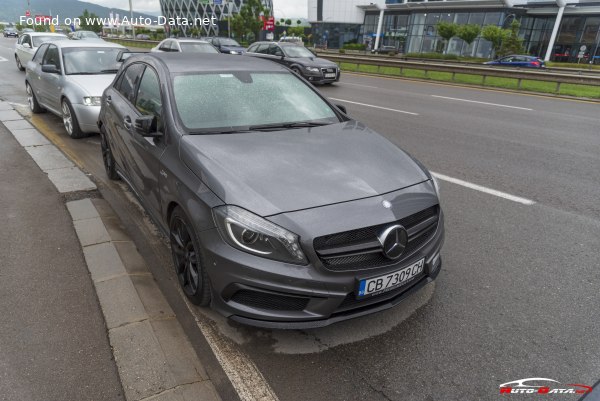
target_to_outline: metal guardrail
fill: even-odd
[[[381,74],[381,68],[386,67],[394,67],[400,69],[400,75],[402,75],[404,69],[423,70],[426,79],[429,72],[446,72],[452,74],[452,80],[455,80],[456,74],[466,74],[482,76],[482,84],[485,85],[486,77],[491,77],[512,78],[517,80],[519,90],[523,80],[528,80],[549,82],[556,83],[556,92],[559,92],[561,84],[575,84],[596,86],[600,86],[600,76],[592,76],[577,74],[570,74],[541,71],[527,71],[520,69],[506,69],[494,67],[451,65],[439,63],[392,60],[383,60],[379,57],[375,58],[369,57],[356,57],[326,54],[321,54],[321,56],[340,65],[344,62],[357,65],[357,70],[362,65],[374,66],[377,67],[377,72]]]

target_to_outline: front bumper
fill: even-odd
[[[224,242],[215,228],[198,233],[205,252],[205,265],[211,281],[213,294],[212,308],[235,321],[252,326],[287,329],[314,328],[361,316],[393,307],[434,280],[439,273],[442,263],[440,253],[444,240],[444,227],[443,214],[440,208],[437,228],[434,235],[415,253],[401,262],[367,270],[333,271],[326,269],[312,252],[306,252],[310,262],[307,266],[291,265],[254,256],[231,247]],[[354,296],[357,279],[391,273],[422,259],[426,260],[423,274],[398,289],[358,301]]]
[[[101,106],[89,106],[81,104],[72,104],[75,114],[81,130],[86,133],[99,133],[99,129],[97,124],[98,118],[100,111]]]
[[[303,70],[303,77],[310,82],[314,84],[327,84],[339,81],[341,74],[340,69],[337,69],[335,78],[325,78],[322,72],[314,73],[316,72],[310,72],[306,70]]]

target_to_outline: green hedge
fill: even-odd
[[[345,43],[342,48],[342,49],[349,50],[357,50],[362,51],[366,50],[366,45],[362,44],[352,43]]]
[[[430,59],[451,60],[458,60],[459,58],[458,56],[453,54],[431,53],[408,53],[404,56],[408,57],[419,58]]]

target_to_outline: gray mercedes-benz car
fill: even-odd
[[[91,133],[98,133],[97,121],[100,110],[100,100],[103,91],[113,80],[120,66],[118,59],[121,52],[126,51],[125,47],[117,44],[101,41],[63,41],[43,43],[36,52],[32,60],[27,63],[25,82],[29,106],[33,113],[40,113],[48,110],[62,118],[67,133],[73,138],[81,138]]]
[[[392,307],[431,282],[440,272],[444,226],[437,183],[421,164],[379,134],[347,116],[343,107],[332,104],[305,80],[282,66],[255,58],[206,55],[199,64],[196,55],[155,53],[130,57],[103,95],[99,119],[103,160],[110,179],[124,179],[163,232],[170,238],[174,270],[185,293],[197,305],[209,305],[231,319],[250,325],[280,328],[318,327]]]

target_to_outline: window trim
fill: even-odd
[[[145,68],[149,65],[141,61],[139,62],[132,63],[126,67],[116,81],[113,87],[118,94],[136,110],[135,106],[135,102],[137,97],[138,88],[144,73]],[[121,88],[120,87],[125,76],[128,70],[134,66],[141,66],[142,70],[140,76],[140,80],[135,83],[135,87],[132,88],[134,95],[133,101],[131,100],[121,92]]]
[[[135,98],[133,103],[133,107],[140,115],[144,115],[137,107],[137,97],[138,99],[140,85],[147,70],[150,69],[155,75],[157,79],[158,83],[158,87],[160,96],[161,106],[164,109],[165,102],[164,101],[163,91],[161,85],[160,76],[157,70],[152,66],[146,63],[141,62],[136,64],[143,64],[144,68],[140,79],[136,86],[135,94]],[[160,118],[164,120],[164,115],[162,111]]]

